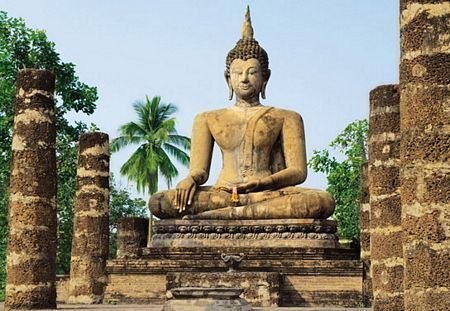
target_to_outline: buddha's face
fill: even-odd
[[[227,79],[228,84],[232,88],[236,95],[238,99],[242,99],[245,100],[254,98],[259,97],[259,93],[261,92],[267,81],[263,77],[261,68],[258,59],[252,58],[247,60],[237,59],[233,60],[230,66],[230,75]]]

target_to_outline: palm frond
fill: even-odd
[[[151,102],[149,103],[151,111],[151,117],[153,124],[153,125],[158,126],[162,123],[168,119],[175,113],[179,110],[178,109],[175,105],[169,103],[169,104],[162,103],[160,100],[160,97],[156,96],[157,97],[152,98]]]
[[[146,96],[147,106],[149,110],[149,116],[148,120],[150,127],[151,125],[152,130],[156,130],[156,129],[159,125],[158,117],[158,113],[160,113],[159,109],[160,101],[160,97],[158,96],[154,96],[150,102]]]
[[[178,175],[178,171],[171,161],[170,159],[163,149],[160,149],[158,153],[160,158],[159,171],[166,181],[168,188],[171,188],[173,178],[177,176]]]
[[[159,123],[161,123],[165,121],[171,117],[171,115],[172,115],[178,111],[178,108],[172,104],[161,104],[159,107],[158,119]]]
[[[133,122],[129,122],[119,127],[119,132],[124,136],[145,136],[146,132],[146,129],[141,126],[140,124]]]
[[[174,134],[168,136],[168,142],[182,147],[182,148],[186,150],[190,150],[191,146],[191,139],[188,137],[180,135]]]
[[[178,161],[184,165],[184,166],[188,166],[190,161],[190,158],[188,154],[184,151],[175,146],[168,143],[165,143],[163,146],[164,150],[165,150]]]
[[[146,150],[146,163],[144,163],[144,168],[142,169],[147,169],[148,171],[155,172],[158,170],[158,166],[160,161],[158,152],[160,148],[157,147],[159,146],[147,145]]]
[[[155,96],[150,99],[146,96],[144,101],[136,101],[133,105],[137,115],[137,121],[124,124],[119,128],[120,136],[114,139],[111,146],[112,151],[116,151],[130,144],[141,144],[131,156],[122,166],[120,170],[121,174],[125,176],[131,181],[135,182],[137,190],[141,192],[147,191],[151,194],[157,191],[158,187],[158,174],[165,178],[169,188],[174,177],[178,176],[178,171],[171,161],[169,155],[184,165],[189,165],[189,155],[181,149],[189,150],[190,146],[190,139],[184,136],[178,135],[175,126],[175,119],[172,115],[177,111],[176,105],[162,103],[160,96]]]
[[[136,101],[133,105],[133,107],[138,117],[138,121],[137,124],[142,131],[146,132],[150,130],[151,130],[148,126],[149,110],[146,102],[138,101]]]
[[[147,189],[150,195],[151,195],[157,192],[158,190],[158,172],[154,173],[151,173],[147,174],[147,181],[148,181],[147,185]]]
[[[110,148],[111,152],[116,152],[123,148],[124,147],[130,144],[130,142],[127,138],[123,136],[118,136],[120,137],[115,138],[111,141]]]
[[[163,142],[167,142],[170,130],[171,129],[175,126],[175,121],[172,117],[172,119],[169,119],[160,124],[160,125],[156,130],[154,133],[154,135],[155,139],[160,141]]]
[[[142,187],[146,184],[142,174],[146,173],[142,169],[146,154],[145,153],[145,146],[140,146],[122,166],[120,169],[120,173],[125,176],[130,180],[136,183],[137,190],[140,192],[145,189]]]

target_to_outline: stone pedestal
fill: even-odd
[[[77,175],[77,187],[74,214],[74,234],[72,243],[69,303],[84,303],[89,304],[102,302],[103,294],[107,281],[106,270],[105,270],[109,247],[109,148],[108,135],[104,133],[94,132],[80,135]]]
[[[238,268],[238,272],[253,273],[277,273],[281,275],[279,306],[327,306],[356,307],[362,305],[362,265],[357,254],[354,250],[342,248],[330,248],[286,247],[281,244],[277,247],[245,247],[221,246],[221,240],[216,240],[215,246],[203,247],[157,247],[140,249],[140,258],[120,258],[108,261],[109,284],[105,293],[104,303],[163,303],[166,299],[166,275],[172,273],[198,274],[203,273],[220,273],[226,275],[228,269],[221,257],[221,253],[232,254],[244,254],[244,258]]]
[[[253,310],[249,304],[243,299],[238,297],[242,291],[240,288],[173,288],[172,291],[174,298],[166,302],[163,307],[162,311],[183,311],[187,310],[194,311],[249,311]]]
[[[228,288],[237,287],[244,290],[242,297],[255,306],[269,306],[277,303],[281,306],[338,306],[353,307],[362,305],[362,266],[358,255],[354,250],[341,248],[336,237],[336,222],[327,220],[297,219],[236,221],[202,220],[162,220],[155,224],[156,233],[150,247],[133,248],[133,256],[117,258],[108,262],[109,283],[105,295],[104,303],[163,303],[167,298],[167,289],[192,287],[201,288],[211,287],[218,288]],[[134,232],[130,237],[146,237],[147,231],[145,224],[138,225],[131,219],[124,228],[129,232]],[[239,254],[236,258],[243,258],[235,272],[228,272],[230,264],[227,257]]]
[[[281,277],[279,273],[275,272],[252,272],[237,271],[233,272],[212,272],[208,273],[182,272],[168,273],[166,277],[168,296],[172,296],[173,289],[182,288],[198,288],[202,289],[215,288],[226,288],[230,289],[237,288],[242,290],[240,297],[244,299],[253,306],[268,307],[274,307],[279,305],[279,294]]]
[[[7,259],[6,298],[5,305],[6,309],[50,309],[56,307],[56,294],[55,283],[57,215],[56,210],[56,155],[55,151],[56,133],[55,106],[53,97],[55,86],[55,75],[47,70],[25,69],[18,72],[14,126],[14,131],[12,143],[12,157],[9,204],[9,234]]]
[[[293,306],[324,306],[357,307],[362,305],[362,265],[354,251],[346,249],[305,249],[283,248],[225,249],[217,247],[215,248],[205,248],[143,249],[143,256],[138,259],[115,259],[108,262],[109,283],[105,295],[104,303],[162,303],[167,299],[166,292],[166,275],[170,273],[227,273],[227,268],[221,258],[221,252],[244,252],[248,254],[239,266],[240,272],[272,272],[281,274],[279,304],[284,307]]]
[[[340,246],[336,234],[336,222],[331,220],[299,219],[242,220],[161,220],[155,225],[156,233],[151,244],[151,248],[159,248],[163,247],[178,248],[215,247],[219,246],[224,247],[254,247],[277,248],[283,247],[302,248],[335,248]]]
[[[400,22],[401,46],[400,87],[401,132],[402,136],[400,155],[402,172],[401,177],[402,224],[404,232],[403,252],[404,264],[404,302],[405,310],[448,310],[450,298],[450,207],[450,112],[449,108],[450,96],[450,47],[449,36],[450,4],[448,0],[400,0],[401,17]]]

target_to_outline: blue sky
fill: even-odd
[[[54,41],[62,59],[76,64],[76,70],[82,81],[98,87],[99,98],[96,112],[90,116],[70,115],[71,119],[96,123],[101,130],[115,137],[119,126],[135,118],[131,103],[159,94],[163,101],[178,105],[177,126],[181,134],[190,136],[192,121],[196,113],[232,105],[227,99],[227,89],[223,75],[226,55],[239,38],[246,5],[250,5],[255,37],[268,53],[272,73],[263,104],[298,111],[305,121],[307,153],[311,157],[313,149],[322,150],[349,122],[368,117],[368,92],[380,84],[397,83],[399,54],[398,0],[315,0],[253,1],[226,0],[212,1],[203,0],[191,1],[184,0],[136,1],[79,0],[75,1],[47,0],[0,0],[0,9],[8,12],[9,16],[23,17],[29,27],[45,29],[50,40]],[[111,156],[112,171],[119,177],[119,168],[134,149],[130,148]],[[310,171],[304,186],[326,188],[325,176]],[[220,156],[216,154],[213,160],[212,172],[208,183],[214,183],[220,168]],[[122,178],[121,184],[132,190],[133,186]],[[180,167],[180,178],[188,172]],[[162,181],[159,189],[167,188]]]

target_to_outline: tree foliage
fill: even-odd
[[[168,156],[172,156],[186,167],[189,163],[189,155],[185,152],[190,149],[190,138],[184,136],[178,135],[175,126],[175,119],[171,116],[178,110],[175,105],[162,103],[159,96],[155,96],[150,101],[147,96],[145,102],[138,101],[133,105],[138,117],[137,122],[130,122],[123,125],[119,128],[120,136],[113,140],[111,146],[112,152],[117,151],[128,145],[139,145],[132,155],[121,167],[120,172],[130,180],[136,183],[137,190],[143,192],[148,191],[151,195],[157,191],[158,181],[158,174],[162,175],[170,188],[173,178],[178,175],[178,171]]]
[[[361,166],[367,159],[367,142],[368,124],[367,120],[358,120],[351,123],[328,145],[344,155],[344,159],[340,161],[330,154],[329,150],[314,151],[311,159],[308,164],[315,171],[327,174],[328,185],[327,189],[334,197],[336,201],[336,208],[334,216],[338,223],[338,233],[340,237],[355,240],[359,240],[359,203],[361,182],[360,178]]]
[[[67,272],[69,267],[70,249],[72,230],[72,210],[75,187],[76,159],[76,143],[81,132],[86,131],[87,127],[84,123],[70,124],[65,117],[67,112],[73,111],[92,114],[96,106],[97,94],[97,89],[81,82],[75,72],[75,65],[71,63],[62,61],[55,49],[55,44],[48,40],[45,31],[31,29],[26,26],[23,19],[8,17],[6,12],[0,11],[0,300],[4,293],[6,243],[8,228],[7,210],[8,206],[8,191],[10,168],[12,129],[14,113],[16,75],[20,69],[29,68],[47,69],[53,71],[56,76],[56,89],[57,144],[58,190],[57,204],[58,208],[58,272]]]
[[[66,119],[66,113],[72,111],[90,114],[94,112],[96,106],[97,94],[97,89],[80,82],[75,72],[75,65],[61,60],[53,42],[49,41],[44,31],[31,29],[26,26],[23,19],[8,17],[6,12],[0,11],[0,301],[4,300],[7,237],[8,233],[8,199],[11,153],[11,144],[14,112],[16,75],[19,70],[25,68],[35,68],[52,70],[56,75],[56,90],[57,140],[56,144],[57,158],[58,188],[57,197],[58,219],[58,238],[57,273],[68,273],[70,265],[70,256],[73,226],[73,208],[76,185],[77,149],[77,143],[80,134],[88,130],[99,130],[92,123],[89,129],[86,124],[79,122],[72,124]],[[127,191],[116,187],[115,183],[111,179],[110,208],[110,227],[112,234],[110,245],[111,252],[115,254],[115,234],[118,219],[127,216],[145,216],[145,202],[141,199],[132,199]]]

